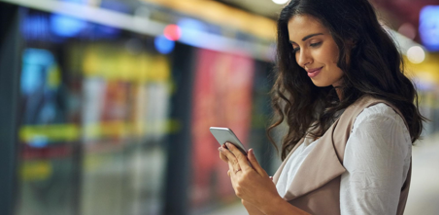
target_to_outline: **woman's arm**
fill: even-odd
[[[261,212],[258,208],[242,199],[241,201],[243,205],[246,209],[249,215],[263,215],[265,214]]]
[[[228,162],[230,174],[231,182],[237,196],[250,204],[250,206],[254,206],[257,208],[249,207],[252,213],[257,213],[256,209],[260,211],[262,214],[273,215],[297,215],[308,214],[284,200],[278,193],[276,188],[273,182],[263,168],[258,163],[252,149],[249,150],[247,156],[243,154],[232,144],[227,144],[228,150],[224,148],[220,148],[220,158]]]
[[[383,104],[379,104],[365,109],[357,118],[351,134],[346,146],[344,158],[344,166],[348,171],[341,176],[340,193],[340,202],[341,214],[396,214],[402,185],[405,181],[410,164],[411,146],[411,140],[402,118],[389,107]]]
[[[292,205],[283,199],[279,196],[279,198],[275,198],[274,200],[269,203],[262,206],[261,210],[263,214],[270,215],[310,215],[310,214]]]
[[[269,215],[273,214],[273,215],[277,214],[281,215],[282,214],[289,215],[287,214],[296,215],[309,215],[309,213],[307,213],[291,205],[285,201],[280,199],[279,203],[281,204],[275,204],[268,206],[271,207],[266,209],[263,211],[267,211],[265,213],[260,210],[254,205],[245,201],[246,200],[242,200],[242,203],[246,209],[249,214],[250,215]],[[286,203],[288,204],[283,204]]]

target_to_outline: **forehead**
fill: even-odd
[[[289,39],[297,43],[302,41],[302,38],[311,34],[320,33],[328,34],[328,29],[324,26],[315,18],[311,16],[307,15],[295,15],[290,19],[288,23]]]

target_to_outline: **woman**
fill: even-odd
[[[288,126],[288,132],[283,139],[281,151],[283,163],[272,180],[260,166],[251,150],[245,156],[231,144],[220,148],[220,158],[228,163],[231,180],[236,193],[250,214],[402,214],[406,203],[410,181],[411,163],[411,144],[421,136],[423,118],[417,108],[417,94],[413,85],[404,75],[402,58],[392,40],[380,25],[373,9],[367,0],[292,0],[281,12],[277,25],[278,31],[278,73],[272,92],[272,102],[277,118],[268,131],[285,121]]]

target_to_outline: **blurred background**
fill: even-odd
[[[254,148],[259,161],[269,174],[273,174],[280,163],[280,159],[264,134],[271,115],[269,91],[272,84],[275,53],[276,18],[286,1],[280,0],[0,0],[0,214],[33,215],[75,215],[246,214],[235,195],[226,174],[228,167],[218,159],[218,144],[208,130],[209,126],[230,127],[248,148]],[[413,180],[405,214],[439,214],[439,0],[372,0],[381,21],[404,55],[408,73],[419,89],[421,112],[432,121],[425,123],[423,138],[413,149]]]

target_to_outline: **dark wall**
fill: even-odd
[[[190,157],[191,143],[191,111],[194,71],[193,67],[194,63],[194,48],[189,46],[177,43],[174,52],[172,65],[172,75],[176,88],[171,100],[171,113],[170,118],[175,119],[177,123],[178,131],[169,136],[168,143],[168,156],[166,180],[165,203],[164,214],[169,215],[184,215],[189,214],[190,207],[189,195],[191,161]]]
[[[19,77],[20,42],[19,25],[19,7],[0,3],[0,174],[0,214],[7,215],[14,214],[14,211],[16,184],[15,185],[17,160],[16,154],[17,148],[16,144],[17,134],[17,121],[15,118],[18,107]]]

